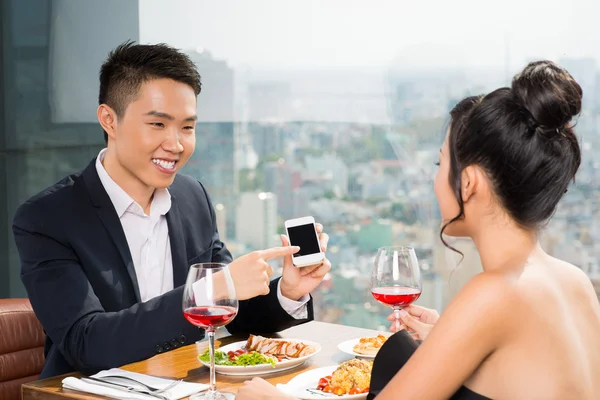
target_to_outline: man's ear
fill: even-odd
[[[105,132],[107,133],[108,137],[114,140],[116,135],[116,127],[117,119],[116,112],[112,108],[105,104],[100,104],[97,110],[97,117],[100,124]]]

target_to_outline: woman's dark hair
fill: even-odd
[[[482,169],[492,184],[495,195],[500,204],[518,225],[530,229],[537,229],[549,220],[554,213],[557,205],[577,171],[581,161],[580,148],[571,122],[572,118],[580,113],[582,102],[582,88],[566,70],[549,61],[530,62],[522,72],[514,77],[510,88],[500,88],[485,96],[469,97],[458,103],[450,113],[451,119],[448,138],[450,166],[449,181],[460,207],[459,214],[444,224],[440,232],[443,244],[455,251],[443,238],[443,232],[452,223],[464,217],[464,205],[461,192],[461,172],[470,165],[476,165]]]
[[[165,44],[144,45],[135,43],[131,41],[127,41],[110,52],[107,59],[102,66],[100,72],[99,104],[106,104],[115,110],[118,118],[122,117],[127,107],[136,97],[142,84],[150,80],[165,78],[189,85],[197,96],[201,91],[201,78],[194,63],[189,56],[178,50]],[[104,132],[105,141],[108,142],[108,134]]]

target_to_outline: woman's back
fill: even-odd
[[[465,385],[474,391],[495,399],[596,399],[600,397],[600,306],[589,279],[581,270],[569,264],[543,254],[530,263],[519,273],[514,273],[508,268],[506,272],[507,277],[514,285],[514,289],[507,292],[507,304],[512,304],[511,320],[506,322],[514,327],[504,345],[486,359]]]

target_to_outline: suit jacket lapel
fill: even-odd
[[[171,193],[171,207],[169,211],[166,215],[168,226],[171,250],[173,269],[174,289],[185,284],[187,277],[188,270],[187,259],[187,255],[181,215],[175,198]]]
[[[95,167],[95,158],[82,173],[82,177],[88,191],[93,205],[97,208],[97,213],[99,218],[103,224],[114,244],[117,248],[123,261],[130,279],[137,301],[140,303],[141,299],[137,277],[128,245],[122,226],[114,207],[100,180]],[[103,251],[100,247],[99,251]]]
[[[130,251],[121,223],[114,208],[103,207],[98,209],[98,215],[112,240],[117,248],[125,265],[133,287],[137,301],[141,301],[140,293],[137,276],[135,270]]]

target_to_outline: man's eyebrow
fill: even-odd
[[[145,114],[147,116],[152,116],[165,119],[172,121],[175,120],[175,117],[167,113],[162,112],[154,110],[151,111]],[[197,121],[197,115],[193,115],[188,117],[183,120],[186,122],[193,122]]]
[[[161,112],[154,110],[152,110],[145,114],[147,116],[152,116],[169,120],[174,120],[175,118],[171,115],[167,113]]]

